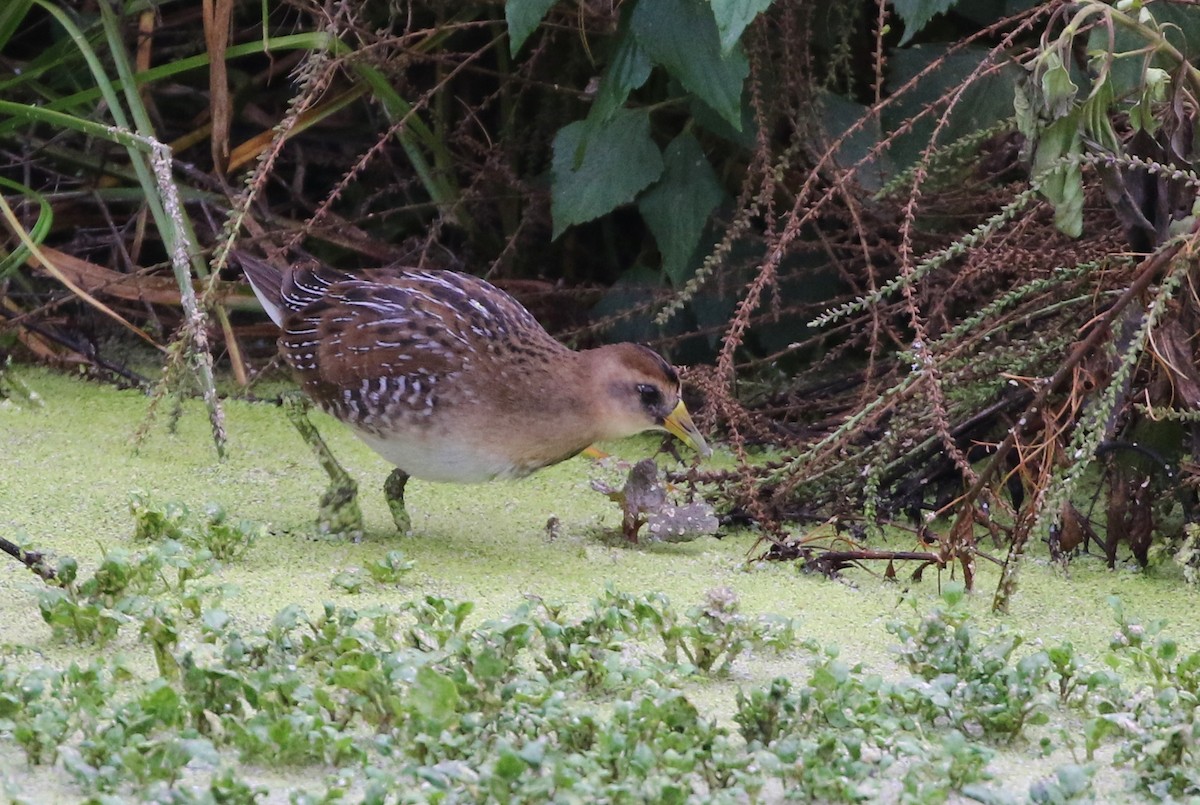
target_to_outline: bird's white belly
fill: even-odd
[[[466,442],[456,438],[454,434],[437,434],[404,432],[389,435],[386,439],[355,429],[356,435],[379,455],[411,476],[419,479],[440,482],[470,483],[483,482],[500,477],[509,477],[518,474],[511,461],[503,457],[482,451],[477,443]]]

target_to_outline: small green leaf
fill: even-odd
[[[59,561],[56,570],[56,578],[58,583],[64,586],[70,586],[75,580],[78,573],[78,562],[74,557],[68,556],[64,556]]]
[[[544,762],[546,754],[546,742],[543,738],[531,742],[521,749],[518,753],[519,757],[531,767],[538,767]]]
[[[515,56],[531,33],[536,29],[556,0],[505,0],[505,16],[508,27],[510,44],[510,54]]]
[[[1055,773],[1060,787],[1067,795],[1076,795],[1088,792],[1091,788],[1091,782],[1094,775],[1094,769],[1071,763],[1056,768]]]
[[[654,62],[663,66],[689,91],[709,105],[736,129],[741,130],[741,99],[743,84],[749,72],[748,62],[740,46],[734,45],[723,57],[720,35],[711,6],[700,0],[641,0],[631,16],[631,27],[639,42]]]
[[[720,36],[721,50],[722,54],[727,54],[740,39],[744,30],[757,16],[771,5],[772,0],[712,0],[712,8]]]
[[[344,592],[350,594],[357,594],[361,592],[365,580],[360,568],[354,568],[346,570],[339,571],[330,581],[331,586]]]
[[[1033,103],[1024,82],[1018,82],[1014,87],[1013,107],[1018,131],[1027,138],[1033,138],[1036,134],[1038,126],[1038,118],[1033,108]]]
[[[676,285],[684,281],[689,259],[695,250],[710,215],[724,197],[724,192],[698,141],[686,131],[669,144],[664,153],[664,171],[662,177],[639,201],[639,210],[653,233],[662,255],[663,270]]]
[[[515,751],[509,748],[504,748],[497,759],[495,764],[494,771],[497,776],[506,780],[515,780],[528,766]]]
[[[905,31],[898,45],[905,45],[928,24],[931,19],[938,14],[944,13],[957,4],[958,0],[894,0],[893,5],[897,13],[904,22]]]
[[[227,612],[219,608],[206,608],[201,615],[201,622],[205,629],[212,632],[219,633],[223,631],[231,619]]]
[[[951,582],[944,585],[942,592],[942,598],[949,607],[956,607],[965,599],[966,593],[965,586],[958,582]]]
[[[179,722],[181,718],[181,700],[179,694],[164,680],[160,678],[151,683],[146,693],[140,701],[140,706],[145,713],[154,718],[160,725],[172,725]]]
[[[555,137],[553,147],[551,208],[554,225],[553,237],[557,238],[568,226],[592,220],[634,199],[637,194],[659,177],[663,169],[662,154],[650,136],[648,111],[617,109],[608,121],[578,121],[562,128]]]
[[[1152,136],[1156,133],[1161,123],[1155,112],[1156,107],[1166,99],[1171,80],[1169,74],[1158,68],[1146,68],[1145,79],[1138,102],[1128,109],[1129,123],[1137,130],[1141,130]]]

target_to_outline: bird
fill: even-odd
[[[281,330],[278,348],[305,395],[327,413],[349,426],[356,436],[395,468],[383,487],[396,527],[404,534],[412,529],[403,494],[409,477],[436,482],[471,483],[524,476],[577,455],[596,442],[620,439],[645,431],[668,431],[705,457],[712,453],[682,400],[678,371],[654,350],[636,343],[617,343],[576,351],[554,339],[516,299],[479,277],[454,271],[396,266],[347,271],[307,259],[284,269],[240,250],[234,253],[263,309]],[[291,408],[292,420],[313,446],[331,478],[331,487],[322,500],[323,528],[362,534],[356,499],[357,486],[339,466],[299,409]],[[331,509],[350,506],[344,518]]]

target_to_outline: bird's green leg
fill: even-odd
[[[410,476],[402,470],[396,467],[388,477],[384,485],[384,494],[396,527],[403,535],[411,532],[411,521],[404,503],[404,488]]]
[[[313,450],[319,462],[331,479],[330,486],[321,498],[317,524],[318,531],[325,533],[346,535],[355,541],[361,540],[363,533],[363,518],[357,499],[357,484],[337,461],[307,415],[312,403],[299,393],[284,394],[283,403],[288,418],[304,440]]]

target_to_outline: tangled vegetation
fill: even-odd
[[[691,470],[685,477],[731,521],[763,526],[763,555],[831,573],[874,560],[958,568],[970,588],[978,560],[1004,563],[995,608],[1007,607],[1029,544],[1042,541],[1056,560],[1095,549],[1110,563],[1172,555],[1195,577],[1196,417],[1200,388],[1194,341],[1200,310],[1194,279],[1195,120],[1200,14],[1192,3],[1141,0],[989,4],[923,1],[804,4],[642,0],[620,4],[554,2],[343,4],[332,9],[297,0],[272,7],[216,0],[197,11],[165,1],[134,5],[17,0],[0,12],[0,211],[6,223],[0,277],[1,355],[83,367],[94,375],[153,389],[152,415],[171,395],[204,397],[218,453],[226,444],[216,369],[228,369],[242,395],[254,394],[270,332],[225,256],[234,244],[351,265],[391,262],[470,268],[512,291],[563,338],[582,345],[603,337],[650,341],[688,365],[705,427],[722,434],[738,462],[732,471]],[[883,525],[913,532],[913,551],[872,546]],[[790,529],[810,522],[837,523],[833,542]]]
[[[287,605],[262,628],[243,625],[225,609],[220,565],[203,545],[173,540],[182,507],[137,501],[134,508],[137,552],[112,551],[84,578],[71,557],[58,557],[54,576],[36,596],[56,640],[97,648],[128,628],[154,649],[152,669],[123,654],[98,653],[58,668],[11,656],[0,659],[0,743],[22,753],[31,770],[51,769],[87,802],[256,803],[269,792],[254,768],[289,769],[292,802],[567,801],[773,801],[792,791],[826,802],[943,802],[956,795],[980,801],[1093,802],[1100,759],[1122,771],[1133,796],[1177,801],[1200,794],[1195,720],[1200,689],[1200,652],[1183,653],[1158,624],[1139,624],[1113,599],[1116,632],[1101,665],[1089,663],[1069,643],[1028,647],[1006,629],[983,629],[968,615],[962,586],[949,585],[939,608],[902,613],[888,626],[909,675],[888,679],[840,659],[838,649],[799,639],[793,622],[743,616],[729,590],[715,590],[698,606],[680,610],[661,594],[635,595],[610,588],[579,615],[540,599],[470,626],[472,604],[429,594],[366,610],[330,603],[316,614]],[[800,657],[808,669],[761,685],[739,683],[733,713],[717,721],[695,701],[696,680],[728,676],[743,652],[766,650]],[[990,761],[1013,741],[1067,754],[1051,774],[1018,793],[991,779]],[[39,792],[11,765],[0,773],[0,785],[13,802],[33,802]]]
[[[309,255],[347,268],[395,262],[472,270],[514,294],[558,336],[580,347],[608,338],[649,342],[683,365],[698,422],[727,445],[735,467],[674,473],[673,493],[708,497],[725,526],[753,523],[763,538],[754,553],[832,575],[879,564],[888,578],[950,568],[971,589],[980,560],[1004,566],[993,606],[1009,607],[1023,556],[1041,543],[1054,562],[1093,550],[1110,565],[1172,557],[1191,584],[1200,572],[1197,526],[1200,293],[1196,293],[1196,126],[1200,9],[1184,0],[743,2],[682,0],[355,3],[6,0],[0,15],[0,405],[37,398],[7,367],[11,360],[47,363],[150,393],[145,438],[157,412],[174,423],[185,397],[203,398],[218,455],[228,450],[223,400],[256,397],[273,374],[274,333],[226,255],[235,246],[283,260]],[[247,625],[230,609],[221,571],[268,534],[233,510],[195,510],[134,496],[134,541],[79,561],[0,533],[0,548],[36,573],[35,605],[57,647],[83,647],[88,657],[57,666],[7,646],[0,653],[0,750],[25,757],[23,770],[0,768],[0,792],[14,801],[37,801],[25,771],[47,771],[83,801],[261,802],[270,788],[256,769],[283,766],[293,802],[512,801],[772,801],[794,792],[824,801],[1091,801],[1106,770],[1117,769],[1136,798],[1198,798],[1200,657],[1114,605],[1116,636],[1100,660],[977,625],[952,585],[937,611],[900,616],[891,626],[906,674],[885,678],[799,637],[794,622],[746,615],[727,588],[681,608],[660,594],[609,589],[581,613],[540,598],[478,623],[471,602],[429,593],[384,606],[282,607],[268,626]],[[328,576],[330,597],[404,591],[414,563],[398,551]],[[1055,773],[1018,792],[988,777],[998,752],[1024,743],[1057,760]],[[800,661],[768,685],[736,676],[747,655],[771,651]],[[733,678],[740,688],[728,714],[712,715],[695,692],[707,680]],[[655,515],[617,488],[633,535]],[[147,657],[105,653],[121,634],[138,633]]]

